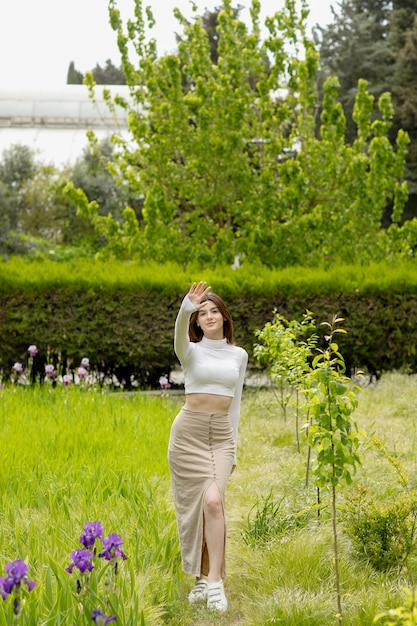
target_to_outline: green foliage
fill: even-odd
[[[0,252],[4,254],[24,254],[40,248],[48,241],[50,248],[62,241],[66,225],[68,204],[61,193],[66,177],[66,172],[57,170],[54,166],[42,164],[35,160],[35,152],[27,146],[14,145],[3,152],[3,158],[0,162],[0,208],[3,220],[0,238]]]
[[[23,246],[19,246],[17,242],[18,236],[16,233],[19,229],[21,225],[21,218],[25,208],[24,195],[24,190],[26,185],[31,183],[36,175],[38,167],[35,161],[33,150],[26,146],[17,145],[13,145],[8,149],[3,151],[0,163],[0,210],[2,218],[2,226],[0,236],[0,252],[4,254],[21,251]]]
[[[126,80],[122,69],[115,66],[110,59],[107,59],[103,68],[97,63],[95,67],[92,71],[93,78],[96,84],[101,85],[105,84],[110,85],[122,85],[126,84]]]
[[[376,569],[382,571],[407,564],[410,556],[415,550],[416,527],[417,517],[417,491],[409,487],[409,476],[398,456],[389,454],[385,446],[378,438],[373,438],[373,445],[390,464],[395,471],[397,480],[403,491],[391,502],[378,502],[371,493],[367,485],[359,485],[354,493],[346,496],[346,505],[344,509],[345,529],[352,540],[356,551]]]
[[[250,28],[244,24],[229,0],[225,0],[217,16],[216,63],[212,58],[211,39],[201,17],[188,22],[178,9],[174,12],[183,29],[177,53],[158,58],[155,41],[146,39],[147,26],[153,26],[153,17],[149,9],[144,17],[140,0],[136,0],[135,18],[124,25],[114,0],[109,1],[110,23],[117,33],[123,68],[134,104],[117,97],[117,102],[128,110],[131,142],[118,138],[117,165],[113,174],[131,187],[133,194],[144,199],[140,217],[125,211],[121,223],[115,215],[101,216],[98,206],[86,204],[80,196],[71,195],[80,212],[107,242],[105,254],[122,258],[154,259],[160,263],[176,257],[182,264],[196,263],[204,267],[232,263],[235,258],[274,267],[349,262],[355,257],[363,262],[399,256],[388,233],[381,231],[381,220],[387,202],[394,201],[399,216],[406,197],[401,171],[407,139],[400,137],[395,150],[386,139],[390,126],[386,96],[380,103],[374,124],[365,85],[361,85],[355,112],[370,128],[352,147],[344,144],[346,120],[338,100],[337,82],[331,78],[325,84],[320,138],[315,135],[317,52],[305,32],[306,4],[302,3],[299,16],[292,0],[287,0],[283,9],[265,20],[267,36],[261,40],[260,2],[252,0]],[[402,255],[411,253],[415,242],[408,232],[407,246],[398,246]],[[91,76],[88,83],[93,94],[95,85]],[[396,239],[401,239],[401,228],[397,226]],[[133,48],[136,60],[129,60]]]
[[[296,438],[299,446],[298,409],[298,392],[303,390],[305,383],[305,377],[310,368],[309,363],[318,340],[317,335],[312,334],[315,324],[312,314],[308,311],[304,314],[301,323],[296,320],[289,321],[275,310],[272,322],[268,322],[261,330],[254,331],[259,343],[254,344],[253,353],[255,358],[267,371],[274,387],[278,389],[277,398],[286,419],[287,406],[290,401],[293,391],[296,390]]]
[[[395,69],[395,56],[388,42],[391,7],[392,3],[388,0],[342,0],[334,12],[332,21],[325,26],[316,26],[314,35],[320,52],[320,64],[319,81],[321,86],[328,76],[337,76],[340,83],[340,101],[347,118],[347,141],[352,144],[356,137],[356,120],[352,116],[355,104],[355,94],[359,78],[367,80],[373,97],[378,98],[383,93],[392,89],[392,79]]]
[[[406,168],[406,176],[410,192],[410,200],[407,206],[407,217],[416,216],[417,212],[417,134],[416,129],[417,101],[415,96],[416,90],[416,76],[414,70],[417,57],[417,28],[416,11],[417,7],[415,2],[404,2],[396,1],[393,6],[393,10],[390,19],[390,34],[389,41],[396,54],[396,62],[392,88],[394,102],[396,113],[395,125],[404,129],[410,134],[410,144]]]
[[[337,494],[336,489],[341,483],[352,484],[352,473],[361,461],[357,450],[359,446],[359,436],[357,424],[353,422],[351,416],[358,404],[355,393],[350,387],[350,381],[345,375],[345,362],[334,337],[336,333],[347,332],[336,325],[344,320],[335,316],[331,323],[323,322],[329,333],[326,337],[327,345],[313,360],[311,370],[307,376],[308,382],[304,391],[306,395],[311,419],[308,432],[309,443],[316,453],[316,464],[313,470],[318,488],[330,486],[332,497],[332,520],[336,585],[339,626],[342,622],[342,611],[337,524]]]
[[[256,331],[255,334],[259,341],[254,347],[254,355],[261,365],[266,367],[273,382],[279,385],[283,383],[294,387],[301,385],[305,374],[309,368],[308,361],[317,342],[317,336],[311,334],[315,326],[311,312],[307,311],[300,322],[293,320],[289,321],[275,310],[273,314],[272,322],[268,322],[262,329]]]
[[[0,238],[0,252],[4,254],[18,254],[32,256],[44,254],[45,250],[59,253],[60,247],[78,242],[89,233],[92,241],[95,237],[94,232],[88,220],[76,220],[76,213],[74,207],[63,194],[63,190],[73,172],[69,168],[59,169],[52,165],[35,160],[35,152],[26,146],[15,145],[3,152],[3,159],[0,163],[0,207],[3,217],[3,226]],[[76,178],[80,185],[84,185],[86,181],[78,176]],[[81,159],[74,171],[76,176],[81,166]],[[89,193],[91,188],[86,185]]]
[[[67,78],[67,84],[82,84],[83,82],[83,73],[78,70],[75,67],[74,61],[71,61],[68,69]]]
[[[320,53],[319,90],[328,76],[337,76],[340,83],[340,99],[346,118],[346,136],[349,144],[353,144],[356,138],[358,121],[355,115],[355,96],[358,80],[366,79],[370,93],[376,101],[384,93],[391,92],[394,106],[393,125],[387,136],[395,146],[398,130],[403,129],[408,135],[410,140],[404,174],[409,192],[406,196],[406,203],[402,212],[402,220],[414,219],[417,214],[417,147],[416,116],[417,112],[415,67],[417,55],[416,20],[416,1],[362,0],[343,0],[334,12],[332,22],[323,27],[318,26],[315,30],[315,37]],[[383,217],[383,225],[387,229],[392,220],[397,221],[397,216],[392,216],[392,206],[388,201]]]
[[[5,184],[11,187],[17,187],[21,186],[23,182],[33,178],[36,173],[37,167],[35,161],[34,151],[27,146],[16,144],[3,151],[2,156],[2,160],[0,164],[0,180]]]
[[[351,388],[350,380],[345,374],[345,362],[337,344],[334,339],[335,333],[343,333],[347,331],[335,326],[343,319],[335,317],[331,323],[323,323],[329,331],[329,335],[325,337],[329,345],[313,359],[311,371],[307,375],[308,382],[305,391],[311,416],[313,420],[309,430],[309,441],[311,445],[317,452],[317,461],[314,470],[317,487],[323,487],[330,484],[333,488],[343,482],[352,483],[352,473],[360,462],[360,458],[357,452],[359,444],[358,427],[351,417],[357,406],[356,392]]]
[[[114,604],[119,626],[138,626],[143,608],[145,624],[183,626],[191,624],[229,626],[232,622],[252,625],[280,623],[290,626],[335,626],[330,524],[297,524],[291,514],[308,509],[310,497],[301,485],[303,459],[290,443],[293,427],[273,418],[268,409],[273,402],[271,392],[244,393],[239,438],[239,464],[228,485],[227,593],[230,601],[227,615],[214,617],[203,607],[190,606],[187,597],[192,581],[182,574],[166,454],[170,425],[183,399],[154,397],[143,394],[120,394],[49,388],[32,390],[15,388],[1,390],[0,417],[2,441],[2,471],[0,475],[0,539],[2,547],[0,566],[20,555],[29,563],[29,578],[39,583],[27,599],[27,625],[88,626],[91,615],[81,614],[73,580],[65,571],[70,551],[76,548],[84,521],[101,520],[106,530],[120,533],[125,542],[123,548],[129,558],[120,570],[118,602]],[[393,373],[382,377],[378,384],[366,387],[359,398],[358,414],[364,429],[374,430],[398,452],[412,478],[415,465],[416,439],[412,424],[417,397],[416,376]],[[356,559],[347,540],[341,543],[345,622],[348,626],[370,626],[375,615],[401,605],[405,615],[412,607],[401,588],[410,585],[404,572],[376,573],[368,564]],[[253,506],[263,511],[262,493],[283,496],[279,517],[288,519],[288,531],[255,546],[243,542],[241,531]],[[361,470],[373,483],[381,501],[392,480],[389,471],[381,481],[381,460],[367,447]],[[0,625],[8,625],[4,613],[8,606],[0,600]],[[109,615],[99,589],[99,607]],[[416,561],[410,560],[410,573],[416,576]],[[341,495],[349,488],[340,484]],[[280,440],[279,448],[270,442]]]
[[[417,591],[414,589],[404,588],[404,604],[394,609],[391,609],[385,612],[379,613],[376,615],[372,623],[382,626],[415,626],[417,623]]]
[[[0,264],[0,366],[7,377],[14,362],[27,359],[27,346],[35,343],[44,355],[49,344],[55,356],[59,353],[76,365],[81,357],[88,356],[95,367],[103,363],[103,371],[117,371],[128,382],[132,375],[144,385],[158,385],[159,375],[168,373],[177,362],[172,345],[173,323],[180,302],[193,280],[204,279],[227,300],[235,322],[237,342],[246,348],[252,358],[255,331],[271,322],[274,308],[287,319],[302,320],[306,309],[314,308],[316,319],[329,320],[336,307],[344,314],[348,333],[340,335],[339,339],[349,375],[356,368],[364,368],[376,375],[395,369],[405,368],[417,372],[417,331],[414,322],[417,309],[417,276],[413,264],[381,264],[368,267],[347,266],[327,271],[297,268],[277,270],[247,265],[235,270],[225,266],[203,272],[196,266],[185,271],[176,263],[165,264],[93,260],[62,250],[62,255],[45,253],[44,260],[30,261],[13,257]],[[51,261],[56,256],[61,262]]]
[[[276,502],[271,491],[269,494],[254,506],[247,519],[246,525],[242,531],[242,536],[245,543],[253,548],[259,548],[265,546],[279,539],[282,535],[286,535],[299,529],[306,525],[311,518],[312,514],[311,509],[304,510],[297,512],[289,512],[282,511],[282,501]]]
[[[138,626],[142,610],[145,624],[162,624],[179,593],[180,556],[173,510],[168,497],[170,488],[166,452],[169,428],[178,407],[160,398],[129,395],[124,397],[92,391],[84,392],[78,389],[24,388],[1,389],[2,460],[4,465],[0,478],[0,539],[2,547],[0,569],[2,574],[5,563],[19,558],[26,559],[30,567],[29,578],[37,583],[21,612],[26,624],[76,624],[80,626],[91,624],[91,608],[99,608],[108,614],[117,614],[120,626]],[[106,601],[106,567],[91,576],[88,593],[76,594],[76,576],[64,572],[70,561],[70,552],[81,547],[79,537],[84,524],[95,520],[101,521],[106,533],[116,532],[124,540],[123,550],[129,558],[119,568],[116,591],[107,586],[108,605]],[[0,624],[16,623],[6,619],[10,603],[0,601]]]
[[[355,549],[359,555],[373,566],[376,570],[383,571],[404,565],[415,548],[415,528],[417,512],[417,494],[415,490],[399,496],[392,502],[376,502],[365,485],[357,488],[352,495],[346,495],[345,506],[343,513],[345,531],[352,540]]]
[[[127,83],[122,68],[116,67],[110,59],[107,59],[103,68],[97,63],[95,67],[90,72],[96,84],[101,85],[123,85]],[[84,80],[84,74],[76,69],[73,61],[71,61],[69,67],[67,77],[67,84],[83,84]]]

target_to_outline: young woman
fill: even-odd
[[[185,404],[172,424],[168,455],[184,572],[196,578],[195,586],[189,595],[189,602],[207,601],[207,607],[222,612],[226,610],[228,605],[224,590],[226,529],[225,510],[225,492],[227,481],[236,464],[236,449],[241,397],[248,356],[244,349],[234,345],[233,321],[224,301],[203,282],[192,285],[180,308],[175,325],[174,349],[183,368],[185,379]]]

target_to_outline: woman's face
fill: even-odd
[[[212,339],[224,339],[224,332],[223,325],[224,319],[218,308],[214,302],[208,300],[199,310],[197,318],[197,323],[201,328],[205,337]]]

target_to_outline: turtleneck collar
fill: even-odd
[[[227,343],[227,339],[226,338],[218,339],[210,339],[205,336],[203,336],[201,340],[201,344],[211,348],[220,348],[224,347]]]

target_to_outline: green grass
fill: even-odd
[[[319,522],[315,508],[316,492],[313,482],[305,489],[306,442],[297,453],[294,419],[284,420],[270,392],[245,393],[240,431],[238,466],[229,483],[226,499],[228,526],[226,587],[230,605],[226,615],[210,615],[204,607],[189,606],[186,598],[192,582],[181,570],[167,459],[167,445],[171,423],[181,404],[182,398],[127,394],[113,394],[69,388],[44,388],[31,389],[12,387],[0,390],[0,577],[7,562],[22,558],[29,564],[29,578],[38,582],[34,591],[24,595],[23,624],[41,626],[61,624],[67,626],[92,624],[90,609],[101,608],[109,614],[117,614],[119,626],[140,626],[142,617],[147,625],[171,624],[175,626],[243,624],[248,625],[271,624],[325,626],[335,624],[336,603],[331,530],[326,504],[330,502],[329,494],[322,492],[323,511]],[[417,377],[392,373],[361,392],[356,418],[366,432],[360,452],[363,462],[354,483],[367,483],[382,502],[401,492],[394,470],[370,442],[373,435],[381,438],[390,453],[398,455],[410,475],[410,484],[414,486],[417,438]],[[402,587],[410,584],[405,571],[378,572],[355,556],[348,538],[340,531],[344,625],[370,625],[375,613],[402,604]],[[97,520],[103,524],[106,533],[115,532],[122,536],[128,560],[121,564],[116,593],[110,595],[105,591],[103,570],[98,567],[90,581],[90,592],[80,599],[75,592],[75,576],[65,573],[71,551],[80,547],[79,538],[84,523]],[[0,602],[0,626],[12,624],[9,601]],[[253,525],[258,541],[244,540]],[[417,566],[411,562],[412,573],[417,576]]]

